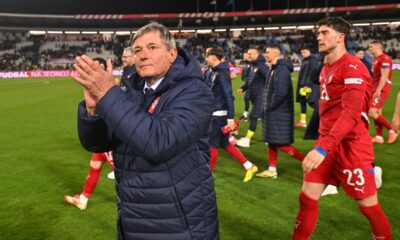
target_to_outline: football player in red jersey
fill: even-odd
[[[87,207],[87,203],[99,180],[103,163],[108,162],[113,170],[114,166],[111,150],[110,152],[98,153],[93,153],[90,162],[90,169],[85,181],[82,192],[81,194],[77,194],[73,196],[68,195],[64,196],[64,200],[69,204],[74,205],[80,209],[84,211]]]
[[[392,127],[390,123],[382,114],[382,109],[385,101],[388,97],[390,92],[391,87],[392,73],[392,65],[393,63],[391,57],[383,52],[383,44],[379,41],[372,41],[369,45],[369,51],[375,58],[372,65],[373,69],[372,82],[371,81],[372,89],[372,94],[371,104],[369,112],[369,116],[375,120],[376,136],[372,138],[372,142],[381,144],[385,142],[384,141],[382,133],[383,127],[388,128],[388,143],[390,144],[394,142],[397,138],[398,134]]]
[[[314,149],[309,152],[302,163],[304,175],[302,189],[299,195],[300,208],[298,214],[292,239],[299,240],[308,239],[316,227],[318,215],[318,201],[324,188],[329,184],[342,186],[347,195],[354,199],[361,212],[369,221],[374,239],[391,239],[391,226],[378,201],[373,169],[371,165],[374,159],[373,147],[370,138],[366,113],[368,109],[371,95],[370,90],[370,75],[367,69],[359,59],[347,53],[345,44],[350,32],[351,25],[340,17],[329,17],[318,21],[317,37],[319,52],[326,54],[326,62],[320,74],[320,121],[319,136]]]

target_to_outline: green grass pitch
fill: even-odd
[[[0,164],[0,239],[116,239],[116,207],[114,182],[105,178],[110,169],[105,164],[101,179],[90,200],[87,211],[82,211],[65,203],[62,197],[66,194],[75,194],[80,192],[89,167],[90,154],[81,147],[77,135],[76,122],[77,104],[82,97],[82,89],[70,78],[38,79],[0,79]],[[214,176],[218,205],[220,235],[222,240],[279,240],[290,239],[298,208],[298,195],[302,180],[301,164],[283,153],[279,153],[278,162],[279,177],[275,180],[254,178],[250,183],[242,183],[244,171],[240,164],[231,158],[221,150]],[[319,221],[315,233],[311,239],[336,240],[358,240],[371,239],[368,222],[359,212],[353,200],[349,198],[340,190],[338,195],[323,197],[320,202]],[[400,154],[399,150],[400,140],[393,144],[375,146],[376,163],[383,168],[383,185],[379,192],[379,199],[392,224],[393,239],[400,239],[400,206],[397,202],[400,198]],[[262,170],[266,167],[267,149],[261,138],[261,123],[259,123],[251,148],[242,149],[244,154]],[[395,97],[400,88],[400,71],[395,71],[391,96],[385,105],[384,114],[391,121],[393,112]],[[304,129],[295,129],[295,145],[304,155],[312,148],[313,142],[302,140]],[[243,110],[243,98],[235,95],[236,116],[240,117]],[[248,123],[241,124],[239,137],[244,135],[248,127]],[[238,78],[233,81],[234,91],[243,83]],[[296,103],[296,121],[299,117],[299,105]],[[295,73],[292,78],[298,79]],[[309,109],[308,117],[312,116]]]

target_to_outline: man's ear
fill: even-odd
[[[171,64],[175,61],[176,57],[177,59],[178,52],[176,48],[172,48],[169,52],[170,65]]]

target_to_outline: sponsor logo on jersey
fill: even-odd
[[[363,82],[364,81],[360,78],[346,78],[345,80],[344,78],[344,83],[347,84],[362,84]]]

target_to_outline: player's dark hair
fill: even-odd
[[[345,44],[350,37],[351,24],[345,20],[341,17],[328,17],[323,19],[322,19],[317,22],[317,26],[322,26],[324,25],[329,27],[333,29],[338,32],[345,34]]]
[[[248,49],[248,50],[252,49],[258,51],[256,52],[260,53],[260,47],[258,46],[252,45],[254,46],[250,46]]]
[[[214,55],[215,56],[220,60],[224,58],[225,55],[222,49],[218,47],[212,47],[208,52],[207,50],[206,56]]]

